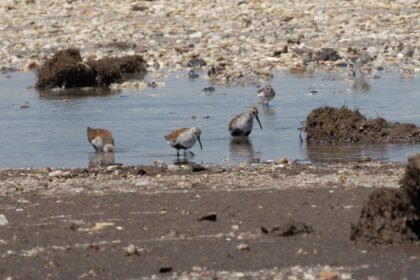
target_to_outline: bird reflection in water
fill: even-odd
[[[349,89],[352,91],[361,92],[366,92],[370,91],[370,84],[365,80],[364,76],[356,77],[353,76],[348,73],[347,77],[345,80],[348,85],[349,85]]]
[[[265,116],[270,117],[274,117],[275,115],[275,109],[271,107],[263,106],[261,112],[262,110],[262,114]]]
[[[361,92],[366,92],[370,91],[370,84],[362,77],[354,79],[350,84],[351,90]]]
[[[173,162],[174,165],[187,165],[191,163],[193,161],[190,161],[188,156],[179,156],[181,157],[177,157]]]
[[[97,153],[93,153],[89,154],[89,168],[105,167],[111,165],[115,164],[115,157],[113,152],[109,153],[101,152],[95,152]]]
[[[253,145],[250,138],[248,137],[234,137],[236,138],[231,138],[229,146],[230,150],[230,156],[232,159],[239,160],[254,161],[258,161],[259,159],[259,153],[258,153],[254,150]]]

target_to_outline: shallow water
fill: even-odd
[[[41,93],[27,87],[35,84],[34,74],[14,73],[0,76],[0,142],[0,167],[87,167],[90,161],[106,160],[126,164],[149,164],[160,158],[168,163],[176,161],[176,151],[168,146],[162,136],[176,128],[197,126],[202,129],[203,151],[196,145],[192,149],[196,156],[188,158],[198,162],[221,163],[227,161],[234,163],[258,160],[277,160],[280,156],[303,161],[343,161],[353,159],[371,158],[388,161],[405,161],[408,156],[420,151],[420,145],[367,145],[323,146],[300,144],[298,129],[310,110],[323,105],[340,106],[346,104],[350,109],[359,108],[362,113],[370,117],[381,116],[390,121],[410,122],[420,126],[420,78],[401,78],[398,72],[382,73],[380,79],[358,80],[351,84],[346,82],[343,75],[319,73],[312,75],[295,76],[289,73],[277,73],[271,83],[277,94],[268,108],[258,104],[263,131],[256,125],[248,141],[238,143],[232,140],[227,131],[227,124],[231,118],[257,103],[255,86],[243,87],[229,87],[213,85],[217,90],[209,94],[203,93],[202,89],[211,85],[206,79],[189,80],[182,75],[174,75],[165,80],[166,87],[110,94],[100,91],[88,96],[86,91],[76,90],[77,96],[58,94],[54,95]],[[86,126],[106,128],[113,132],[116,144],[116,152],[112,155],[95,154],[86,137]],[[29,108],[21,109],[26,101]]]

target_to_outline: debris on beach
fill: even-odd
[[[306,134],[306,139],[308,143],[323,144],[336,144],[340,143],[351,144],[359,143],[370,144],[399,143],[420,143],[420,128],[413,124],[407,123],[390,122],[380,117],[372,119],[368,119],[357,110],[351,110],[344,106],[339,108],[329,107],[328,106],[315,109],[308,114],[303,130]]]
[[[84,62],[78,49],[67,49],[58,52],[51,58],[46,61],[37,71],[38,80],[35,86],[40,89],[83,87],[108,86],[113,83],[119,82],[123,81],[123,75],[138,73],[144,75],[146,71],[145,63],[141,56],[135,55],[116,58],[105,58],[97,60],[91,60]]]
[[[420,239],[420,153],[408,159],[405,175],[401,182],[401,188],[397,189],[389,189],[383,188],[375,191],[371,194],[363,208],[360,218],[356,225],[352,225],[351,240],[379,244],[419,243]]]
[[[275,226],[270,229],[264,226],[261,226],[260,229],[263,234],[269,234],[273,236],[288,237],[297,235],[302,234],[309,234],[314,233],[314,231],[313,227],[309,224],[301,222],[299,222],[291,220],[279,226]]]

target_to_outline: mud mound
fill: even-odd
[[[367,202],[362,210],[361,216],[357,224],[352,226],[351,240],[381,244],[411,243],[420,241],[420,178],[420,153],[415,156],[410,158],[407,167],[406,173],[402,181],[402,187],[399,189],[380,189],[371,194]]]
[[[357,110],[350,110],[344,106],[340,108],[325,107],[314,109],[308,114],[304,129],[306,136],[307,143],[333,144],[340,143],[363,143],[367,144],[394,143],[420,143],[420,129],[413,124],[404,124],[388,122],[382,118],[368,119]]]
[[[146,66],[142,57],[137,55],[114,58],[105,58],[98,60],[92,60],[84,63],[78,49],[67,49],[56,53],[53,57],[45,62],[40,68],[38,72],[38,80],[36,84],[36,88],[44,88],[65,87],[63,88],[80,87],[109,86],[112,83],[121,81],[123,78],[123,74],[130,73],[139,73],[144,74],[146,71]]]
[[[260,228],[262,233],[267,234],[274,235],[272,236],[288,237],[297,235],[302,234],[309,234],[314,233],[314,230],[311,225],[302,222],[298,222],[291,220],[286,223],[279,226],[276,226],[270,229],[266,227],[262,226]]]
[[[122,79],[122,75],[120,70],[118,66],[109,61],[109,59],[100,59],[102,60],[93,61],[89,61],[88,64],[89,66],[92,70],[94,74],[95,78],[95,86],[106,86],[116,82]]]
[[[45,62],[38,71],[38,80],[36,84],[36,88],[73,87],[95,86],[95,76],[91,68],[83,62],[78,50],[74,49],[67,49],[56,53],[53,57]]]
[[[134,56],[127,56],[112,58],[106,58],[99,60],[104,64],[112,65],[116,67],[120,70],[122,74],[131,73],[145,73],[146,71],[146,67],[145,62],[141,56],[137,55],[132,55]]]

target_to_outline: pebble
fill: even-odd
[[[136,247],[135,245],[131,244],[129,245],[125,248],[126,253],[128,256],[135,255],[139,255],[139,251]]]
[[[135,182],[135,186],[146,186],[150,184],[150,181],[147,179],[141,179],[139,180],[138,180]]]
[[[121,169],[121,166],[119,165],[111,165],[107,167],[106,166],[106,171],[109,172],[115,171],[116,170]]]
[[[57,171],[53,171],[49,173],[48,172],[48,176],[52,178],[57,178],[62,176],[63,174],[64,173],[60,170],[55,170]]]
[[[4,226],[8,224],[9,223],[5,215],[1,214],[0,215],[0,226]]]
[[[162,160],[156,160],[153,162],[155,167],[164,169],[168,169],[168,165]]]
[[[243,243],[239,244],[236,248],[237,250],[242,251],[250,251],[250,247],[246,244]]]
[[[66,178],[70,178],[72,174],[70,171],[65,171],[64,173],[63,171],[62,177]]]
[[[206,62],[202,59],[196,58],[192,59],[187,63],[188,68],[189,67],[201,67],[206,66]]]
[[[168,165],[168,170],[170,171],[174,171],[172,172],[180,170],[180,167],[177,165],[175,165],[171,164],[173,165]]]

